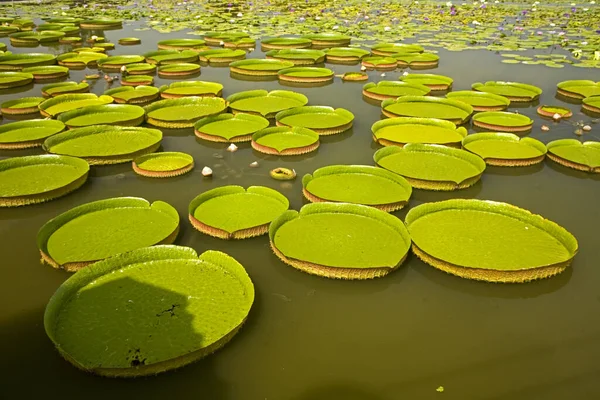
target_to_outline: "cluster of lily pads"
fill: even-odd
[[[321,63],[344,63],[369,69],[434,68],[440,60],[433,47],[455,50],[486,47],[501,51],[523,41],[521,36],[491,33],[492,26],[539,28],[543,39],[551,35],[539,19],[526,14],[509,23],[500,17],[514,5],[472,6],[447,6],[442,9],[437,2],[407,9],[390,2],[376,16],[351,2],[320,11],[311,1],[291,11],[287,2],[255,2],[249,10],[231,7],[215,12],[210,3],[185,1],[180,4],[153,3],[150,10],[127,3],[74,6],[63,16],[48,17],[38,26],[25,18],[6,16],[0,34],[8,35],[12,46],[36,46],[50,42],[69,44],[73,50],[57,56],[43,53],[0,54],[0,90],[51,81],[40,88],[40,96],[2,102],[0,108],[6,117],[23,116],[28,119],[0,126],[0,149],[42,148],[47,154],[0,159],[0,207],[14,207],[49,201],[74,191],[86,182],[91,168],[130,161],[134,173],[151,178],[168,178],[191,172],[195,164],[191,154],[159,151],[164,129],[190,129],[202,141],[228,143],[233,152],[241,142],[261,153],[283,157],[317,151],[322,136],[339,134],[353,128],[354,116],[350,110],[311,103],[309,96],[289,90],[248,90],[223,97],[223,83],[188,79],[155,88],[153,76],[195,79],[203,66],[229,66],[233,78],[265,77],[293,83],[318,84],[334,81],[334,72]],[[373,140],[382,146],[373,154],[374,165],[329,165],[302,176],[302,195],[311,203],[292,211],[287,197],[270,187],[226,185],[201,192],[189,202],[188,221],[200,233],[223,239],[243,239],[268,234],[271,249],[281,261],[301,271],[328,278],[367,279],[386,276],[400,267],[411,251],[427,264],[459,277],[490,282],[526,282],[559,274],[569,266],[578,251],[577,239],[558,224],[510,204],[471,199],[457,199],[423,204],[411,209],[403,221],[392,213],[408,205],[413,189],[453,191],[476,185],[488,166],[523,167],[540,163],[546,158],[571,168],[600,174],[600,144],[572,139],[555,140],[546,145],[536,139],[518,136],[532,130],[533,119],[507,109],[514,103],[533,104],[543,91],[527,83],[494,81],[475,83],[470,91],[452,91],[452,77],[412,72],[398,81],[367,82],[361,90],[365,100],[380,107],[384,118],[371,127]],[[169,203],[124,196],[82,204],[49,220],[38,232],[37,243],[43,262],[74,273],[54,294],[45,310],[45,330],[63,356],[80,369],[106,376],[146,376],[179,367],[214,352],[230,340],[246,320],[254,299],[254,286],[243,266],[226,254],[211,250],[199,255],[192,249],[175,245],[180,229],[180,215]],[[204,38],[160,40],[157,50],[140,55],[107,55],[114,45],[95,35],[84,49],[78,31],[118,29],[126,19],[145,19],[152,28],[165,32],[171,20]],[[557,94],[582,104],[582,110],[592,116],[600,114],[600,82],[573,80],[557,84]],[[59,81],[75,69],[98,69],[107,75],[119,73],[121,86],[108,89],[100,96],[88,92],[95,72],[81,82]],[[247,49],[257,47],[256,36],[273,34],[280,22],[289,22],[288,36],[261,39],[264,59],[246,59]],[[570,108],[541,104],[537,113],[550,121],[565,121],[572,115]],[[295,179],[295,171],[279,168],[270,172],[275,179]],[[413,44],[398,43],[398,32],[410,37],[409,26],[420,34]],[[126,315],[139,318],[134,330],[117,323]],[[368,37],[384,41],[365,49],[355,44]],[[586,34],[578,16],[568,18],[566,30],[578,27]],[[342,76],[346,80],[368,80],[363,70]],[[135,46],[141,40],[131,37],[119,39],[119,46]],[[458,22],[468,22],[467,32],[458,33]],[[467,134],[466,123],[484,132]],[[207,165],[201,173],[209,180],[213,172]],[[353,24],[343,21],[360,11]],[[314,27],[326,28],[329,33],[314,33]],[[207,16],[191,19],[197,9]],[[530,39],[529,48],[544,42]],[[480,246],[463,246],[476,239]],[[96,19],[100,7],[105,17]]]

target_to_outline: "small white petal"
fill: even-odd
[[[259,167],[257,166],[259,165],[257,161],[255,161],[249,164],[249,166],[253,168]]]
[[[238,147],[234,144],[232,143],[228,146],[227,151],[232,152],[234,152],[238,150]]]
[[[207,166],[205,166],[202,170],[202,175],[206,177],[212,176],[213,171],[212,170],[212,169]]]

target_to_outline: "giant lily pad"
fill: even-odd
[[[558,93],[564,96],[579,99],[581,99],[593,96],[600,96],[600,82],[596,82],[589,80],[569,80],[558,83],[557,87],[558,89]]]
[[[62,122],[54,120],[47,120],[33,119],[35,120],[20,121],[2,125],[0,127],[0,149],[21,149],[41,146],[45,139],[64,130],[65,126]]]
[[[559,139],[551,142],[547,144],[548,156],[551,160],[567,167],[582,171],[596,173],[600,173],[600,143],[589,141],[583,143],[575,139]]]
[[[175,63],[188,62],[193,62],[198,61],[198,52],[191,50],[157,50],[159,51],[154,51],[143,54],[146,59],[148,63],[160,65],[163,64]]]
[[[128,46],[131,45],[136,45],[141,44],[141,39],[134,37],[127,37],[123,38],[120,38],[118,41],[119,44]]]
[[[194,166],[194,160],[189,154],[178,152],[163,152],[159,153],[154,153],[143,155],[134,159],[132,163],[132,167],[135,173],[143,176],[155,178],[164,178],[182,175],[192,170]]]
[[[158,67],[158,73],[160,77],[185,77],[197,74],[201,71],[200,65],[191,63],[178,63],[174,64],[168,64]]]
[[[350,36],[334,33],[316,33],[314,34],[304,35],[303,38],[310,39],[314,47],[329,47],[344,46],[350,44],[351,40]]]
[[[453,83],[453,79],[449,77],[443,75],[429,74],[410,74],[402,77],[400,79],[405,82],[421,84],[429,87],[433,91],[445,91],[451,88]]]
[[[333,80],[334,72],[328,68],[306,67],[293,67],[280,70],[278,73],[278,79],[282,81],[308,83],[316,83],[325,82]]]
[[[438,66],[439,62],[439,56],[435,54],[429,53],[406,53],[395,53],[389,56],[397,60],[397,65],[400,67],[409,67],[414,69],[425,68],[433,68]]]
[[[351,128],[353,124],[354,116],[351,112],[342,108],[335,109],[327,106],[305,106],[294,108],[277,113],[276,118],[276,122],[278,126],[292,126],[308,128],[315,131],[320,135],[327,135],[341,133]]]
[[[27,73],[31,73],[36,81],[39,81],[47,79],[55,79],[65,77],[69,75],[69,69],[66,67],[54,65],[52,66],[41,66],[27,67],[22,69],[22,72]]]
[[[204,34],[204,39],[207,44],[213,46],[219,46],[222,41],[224,46],[226,42],[233,43],[237,40],[248,38],[250,37],[247,33],[239,32],[208,32]]]
[[[108,104],[106,105],[98,105],[88,106],[61,113],[57,118],[70,128],[84,127],[103,124],[110,125],[135,126],[141,124],[144,120],[144,116],[145,112],[143,108],[135,105]]]
[[[34,78],[32,74],[28,73],[20,72],[6,71],[8,72],[0,72],[0,89],[5,89],[17,87],[26,85],[32,82]]]
[[[47,117],[54,117],[64,112],[78,109],[89,106],[102,105],[113,103],[113,99],[111,96],[103,95],[98,97],[97,95],[90,93],[84,93],[82,94],[63,94],[46,100],[38,106],[41,114]]]
[[[129,86],[123,86],[107,90],[104,94],[113,98],[114,98],[116,103],[127,104],[140,104],[147,103],[156,99],[159,97],[159,90],[157,87],[140,85],[135,87]]]
[[[2,114],[7,115],[21,115],[34,114],[39,112],[38,105],[46,99],[39,97],[25,97],[19,99],[6,101],[1,104],[0,107]]]
[[[68,271],[75,271],[95,262],[122,253],[157,244],[171,244],[175,239],[179,230],[179,216],[176,210],[168,203],[157,201],[151,204],[143,198],[121,197],[96,201],[78,206],[50,220],[42,226],[37,235],[37,243],[43,261],[56,268],[63,268]]]
[[[369,56],[362,58],[361,63],[366,68],[380,70],[393,70],[397,68],[397,60],[391,57],[373,56]]]
[[[157,66],[153,64],[143,63],[136,63],[132,64],[125,65],[125,69],[128,74],[133,75],[144,75],[152,73],[157,69]]]
[[[182,81],[180,82],[172,82],[169,86],[161,87],[160,91],[162,98],[176,98],[193,96],[202,97],[206,96],[207,97],[221,96],[223,85],[215,82],[197,81]]]
[[[593,113],[600,114],[600,96],[593,96],[595,97],[590,97],[583,99],[582,104],[582,108]]]
[[[0,207],[13,207],[45,202],[65,195],[75,190],[85,183],[89,170],[89,165],[85,161],[73,157],[50,155],[41,155],[37,156],[16,157],[0,160]]]
[[[312,43],[311,39],[303,38],[294,38],[279,37],[275,38],[262,39],[261,43],[261,47],[263,51],[267,50],[280,49],[299,49],[311,47]]]
[[[570,109],[566,107],[557,106],[551,105],[540,105],[536,110],[538,114],[545,117],[554,118],[558,115],[558,119],[563,118],[569,118],[573,115]]]
[[[204,192],[192,200],[189,206],[189,219],[193,226],[198,230],[208,235],[223,239],[242,239],[262,235],[268,232],[269,224],[289,207],[289,200],[280,193],[270,188],[259,186],[252,186],[245,189],[240,186],[223,186]]]
[[[446,95],[447,98],[463,102],[471,105],[475,111],[501,111],[506,109],[510,105],[510,100],[506,97],[487,92],[467,91],[458,91],[454,92],[451,92]]]
[[[405,82],[387,81],[381,81],[377,83],[367,83],[363,88],[362,94],[367,97],[376,100],[394,99],[403,96],[411,95],[414,96],[422,96],[430,94],[431,89],[424,85]]]
[[[359,62],[363,58],[370,55],[370,52],[366,50],[358,48],[346,47],[333,47],[335,48],[328,49],[324,51],[326,55],[326,61],[334,63],[348,63]]]
[[[99,19],[91,19],[85,20],[80,22],[80,26],[82,29],[97,30],[102,30],[117,29],[122,27],[122,20],[103,18]]]
[[[290,68],[294,66],[293,62],[277,60],[270,59],[249,59],[232,62],[229,66],[231,72],[242,75],[259,76],[276,76],[279,71],[286,68]]]
[[[96,66],[98,61],[102,59],[108,58],[108,55],[102,53],[85,51],[83,52],[72,52],[63,54],[57,57],[57,60],[60,65],[69,67],[78,68],[83,68],[87,66]]]
[[[122,66],[138,63],[142,63],[145,59],[143,56],[137,55],[119,55],[117,56],[110,56],[106,58],[103,58],[97,61],[97,64],[100,69],[109,71],[120,70]]]
[[[44,143],[44,149],[50,153],[72,156],[82,158],[92,165],[118,164],[130,161],[139,156],[157,151],[162,139],[162,132],[156,129],[136,127],[127,127],[107,125],[95,125],[69,130],[46,139]]]
[[[57,42],[61,37],[65,36],[65,32],[53,31],[42,31],[40,32],[20,32],[11,34],[10,37],[11,44],[18,46],[19,45],[24,46],[31,45],[35,46],[41,43],[46,43]]]
[[[261,116],[243,113],[235,114],[224,113],[218,115],[202,118],[194,125],[195,131],[195,135],[199,138],[215,142],[243,142],[250,141],[254,133],[263,129],[269,126],[269,121],[265,118]]]
[[[389,117],[397,117],[401,116],[408,117],[433,118],[448,120],[458,125],[465,123],[469,118],[473,112],[473,108],[468,104],[458,101],[430,96],[404,96],[395,100],[391,99],[383,101],[381,105],[383,114]]]
[[[410,143],[401,148],[396,146],[382,148],[375,153],[374,160],[379,166],[403,176],[407,179],[414,188],[430,190],[441,190],[445,191],[463,189],[473,185],[479,180],[486,167],[485,162],[478,156],[463,150],[437,145]]]
[[[128,86],[138,86],[142,85],[147,86],[152,85],[154,81],[154,77],[147,75],[129,75],[125,76],[122,76],[120,81],[121,85]]]
[[[313,174],[307,174],[302,178],[303,194],[310,202],[338,202],[368,205],[389,212],[400,209],[406,205],[412,193],[412,188],[408,182],[400,176],[384,169],[370,166],[354,165],[333,165],[317,169]]]
[[[205,45],[205,41],[201,39],[193,39],[185,38],[183,39],[173,39],[163,40],[158,42],[158,48],[162,50],[166,49],[167,50],[175,50],[198,49],[202,49]]]
[[[541,142],[535,139],[526,137],[521,139],[516,135],[509,133],[478,133],[469,135],[462,142],[463,148],[483,158],[488,165],[501,166],[526,166],[541,163],[544,159],[547,151],[545,145]]]
[[[431,118],[411,118],[400,117],[377,121],[372,127],[373,139],[378,143],[385,146],[403,146],[408,143],[420,143],[445,145],[454,147],[458,147],[467,134],[466,128],[462,127],[457,128],[455,124],[449,121]]]
[[[277,113],[285,110],[306,105],[308,101],[307,97],[303,94],[291,91],[275,90],[268,92],[265,90],[251,90],[233,94],[226,98],[233,113],[247,113],[260,115],[266,118],[274,118]]]
[[[63,82],[50,84],[46,85],[41,88],[42,95],[45,97],[55,97],[60,95],[78,93],[82,93],[89,92],[89,84],[85,82],[78,83],[76,82],[71,81],[67,82]]]
[[[446,201],[424,204],[410,210],[406,217],[406,223],[413,242],[413,252],[425,262],[445,272],[465,278],[493,282],[524,282],[553,276],[565,270],[570,264],[578,249],[577,241],[568,231],[556,224],[528,211],[509,204],[471,199],[455,199]]]
[[[417,44],[391,43],[381,43],[375,45],[371,48],[371,52],[376,55],[387,56],[398,53],[421,53],[425,50],[423,47]]]
[[[405,226],[398,218],[383,211],[371,207],[353,204],[316,203],[303,206],[299,212],[291,210],[284,213],[274,220],[269,229],[271,248],[282,261],[304,272],[330,278],[349,279],[367,279],[384,276],[398,268],[406,258],[411,241]]]
[[[530,130],[533,124],[533,120],[525,115],[507,112],[493,112],[482,112],[474,115],[472,119],[475,126],[493,131],[516,132],[525,132]]]
[[[177,128],[192,127],[200,118],[218,114],[226,110],[227,106],[227,102],[223,99],[219,97],[185,97],[176,99],[168,99],[155,102],[145,107],[147,123],[158,127]]]
[[[179,246],[155,246],[112,257],[80,271],[60,286],[47,305],[44,320],[46,332],[64,358],[80,369],[98,375],[126,377],[152,375],[188,364],[216,351],[227,343],[238,331],[246,319],[254,300],[254,287],[243,266],[230,256],[217,251],[207,251],[199,256],[193,249]],[[91,308],[95,311],[92,316],[88,315]],[[99,337],[108,338],[99,342]]]
[[[294,65],[309,65],[322,63],[325,59],[325,52],[320,50],[308,49],[282,49],[280,50],[272,50],[266,53],[266,58],[293,62]]]
[[[200,61],[213,64],[228,64],[235,61],[242,60],[246,58],[246,53],[244,50],[234,49],[213,49],[211,50],[205,50],[198,53],[199,59]]]
[[[486,84],[477,82],[472,85],[472,89],[478,91],[491,93],[503,96],[514,102],[530,102],[536,100],[542,94],[542,90],[536,86],[515,82],[489,81],[485,83]]]
[[[316,150],[319,146],[319,135],[312,130],[306,128],[296,127],[271,127],[259,131],[253,134],[251,145],[254,149],[262,153],[274,155],[298,155],[308,153]]]

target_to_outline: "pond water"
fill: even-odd
[[[522,285],[489,284],[465,280],[440,272],[411,256],[394,274],[370,281],[336,281],[304,274],[280,262],[270,249],[267,236],[240,241],[223,241],[196,232],[187,221],[187,205],[200,192],[222,185],[264,185],[278,190],[289,198],[292,208],[298,209],[305,203],[301,193],[301,175],[332,164],[374,164],[372,157],[378,146],[373,143],[369,127],[381,118],[380,108],[362,100],[362,84],[336,82],[322,87],[287,88],[275,82],[254,82],[231,79],[228,68],[203,67],[198,79],[223,83],[225,96],[248,89],[291,89],[308,95],[309,104],[342,107],[354,113],[356,119],[352,131],[322,139],[322,147],[310,155],[281,158],[259,154],[243,143],[235,153],[225,152],[225,145],[197,141],[192,130],[164,130],[163,151],[184,151],[194,156],[196,168],[184,176],[162,180],[143,178],[134,174],[129,164],[92,168],[88,183],[74,193],[46,204],[0,210],[0,315],[1,393],[19,393],[19,399],[50,394],[67,398],[174,398],[272,400],[510,399],[514,400],[599,399],[600,314],[598,225],[599,177],[546,162],[538,166],[514,169],[489,167],[478,184],[466,190],[443,193],[415,190],[409,206],[452,198],[474,198],[502,201],[526,208],[562,225],[578,238],[580,249],[571,269],[553,278]],[[256,287],[257,297],[246,325],[228,345],[213,355],[177,371],[150,378],[124,380],[99,378],[79,371],[63,360],[45,335],[42,319],[47,300],[70,274],[40,264],[35,238],[39,228],[49,219],[80,204],[116,196],[134,196],[171,203],[179,212],[183,223],[176,244],[192,247],[200,253],[210,248],[230,254],[245,266]],[[440,52],[440,67],[429,72],[450,75],[455,81],[453,90],[467,90],[475,81],[514,80],[539,86],[544,90],[540,104],[568,105],[575,113],[571,121],[591,120],[580,112],[580,106],[566,104],[554,98],[557,82],[569,79],[599,79],[596,70],[575,68],[553,69],[541,66],[500,64],[501,57],[489,51]],[[103,34],[113,44],[121,37],[141,37],[142,46],[118,46],[111,54],[137,54],[156,49],[157,40],[185,37],[184,32],[167,34],[134,31],[136,24]],[[572,124],[542,121],[531,104],[517,109],[535,120],[532,136],[545,143],[558,138],[575,137]],[[291,182],[278,182],[268,176],[269,169],[277,167],[295,168],[299,178]],[[41,83],[0,94],[0,100],[40,95]],[[381,73],[369,72],[372,81],[399,79],[400,71]],[[0,152],[0,158],[43,153],[39,150]],[[93,93],[101,94],[107,88],[104,79],[93,84]],[[215,170],[212,179],[203,178],[200,171],[205,164]],[[357,66],[330,66],[337,73],[359,70]],[[586,139],[600,139],[600,125],[594,125]],[[83,80],[84,71],[71,71],[71,80]],[[56,55],[68,49],[60,46],[48,49]],[[156,77],[155,87],[173,81]],[[261,59],[264,53],[257,49],[248,56]],[[37,51],[30,49],[15,49],[3,38],[13,52]],[[541,132],[542,123],[550,126],[550,132]],[[403,219],[407,209],[394,214]],[[247,167],[258,160],[259,168]]]

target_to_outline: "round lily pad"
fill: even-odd
[[[547,144],[547,155],[551,160],[567,167],[582,171],[596,173],[600,173],[600,143],[589,141],[583,143],[575,139],[559,139],[551,142]]]
[[[482,128],[495,131],[514,132],[526,132],[532,129],[533,120],[525,115],[508,112],[482,112],[474,115],[472,119],[473,125]]]
[[[251,140],[254,133],[263,129],[269,126],[269,121],[262,116],[242,113],[236,114],[223,113],[218,115],[203,118],[198,121],[194,126],[196,136],[202,139],[215,142],[246,142]]]
[[[421,84],[429,87],[433,91],[445,91],[451,88],[453,83],[453,79],[449,77],[443,75],[429,74],[410,74],[402,77],[400,79],[405,82]]]
[[[280,50],[272,50],[266,53],[266,57],[269,59],[273,59],[293,62],[295,65],[310,65],[323,63],[325,59],[325,54],[322,50],[308,49],[282,49]]]
[[[570,264],[578,249],[577,241],[570,233],[560,226],[528,211],[509,204],[471,199],[455,199],[444,201],[424,204],[411,209],[406,217],[406,223],[413,242],[412,251],[425,262],[445,272],[465,278],[493,282],[524,282],[553,276],[565,270]]]
[[[536,110],[539,115],[552,118],[557,114],[562,118],[568,118],[572,116],[572,113],[570,109],[565,107],[550,105],[541,105]]]
[[[303,94],[291,91],[279,90],[274,90],[270,92],[263,90],[250,90],[236,93],[226,98],[233,113],[247,113],[260,115],[266,118],[275,118],[276,113],[296,107],[305,106],[308,102],[308,98]]]
[[[558,93],[564,96],[577,99],[582,99],[593,96],[600,96],[600,82],[596,82],[589,80],[569,80],[558,83],[557,88]]]
[[[351,41],[351,37],[342,34],[332,33],[316,33],[314,34],[304,35],[303,38],[310,39],[314,47],[329,47],[342,46],[349,45]]]
[[[63,357],[79,369],[98,375],[124,377],[151,375],[186,365],[214,352],[226,344],[238,331],[246,319],[254,300],[254,287],[243,266],[227,254],[216,251],[207,251],[199,256],[193,249],[179,246],[155,246],[112,257],[80,271],[60,286],[47,305],[44,320],[45,331]],[[89,315],[90,308],[94,310],[93,315]]]
[[[291,210],[284,213],[274,220],[269,229],[271,247],[277,256],[285,263],[305,272],[330,278],[347,279],[367,279],[384,276],[398,268],[406,258],[411,241],[405,226],[398,218],[383,211],[363,205],[340,203],[316,203],[303,206],[300,211]]]
[[[242,60],[246,58],[246,53],[244,50],[236,49],[213,49],[211,50],[205,50],[198,53],[199,59],[200,61],[212,64],[228,64],[235,61]]]
[[[182,175],[191,171],[194,167],[194,161],[191,155],[180,152],[163,152],[159,153],[154,153],[143,155],[134,159],[132,163],[132,167],[135,173],[143,176],[155,178],[164,178]]]
[[[45,202],[65,195],[77,189],[87,180],[89,165],[83,160],[67,156],[45,155],[17,157],[0,160],[0,207],[14,207]]]
[[[289,200],[280,193],[270,188],[259,186],[252,186],[245,189],[240,186],[224,186],[206,191],[192,200],[189,206],[189,220],[196,229],[208,235],[223,239],[243,239],[262,235],[268,232],[269,224],[289,207]]]
[[[5,89],[17,87],[24,86],[32,82],[34,78],[31,73],[18,72],[8,71],[6,72],[0,72],[0,89]]]
[[[356,82],[368,80],[369,78],[368,74],[364,72],[348,72],[343,74],[341,78],[343,81]]]
[[[221,44],[222,41],[224,45],[227,42],[231,43],[236,41],[240,39],[249,38],[249,34],[242,32],[208,32],[204,34],[204,39],[207,44],[213,46],[217,46]]]
[[[277,60],[270,59],[246,59],[248,60],[243,60],[232,62],[229,66],[232,73],[243,75],[258,76],[276,76],[279,71],[286,68],[290,68],[294,66],[293,62]]]
[[[140,63],[144,62],[145,58],[139,55],[119,55],[117,56],[110,56],[106,58],[103,58],[97,61],[97,64],[100,69],[110,71],[120,70],[122,66],[130,64]]]
[[[276,122],[277,126],[290,126],[308,128],[314,131],[320,135],[329,135],[343,132],[351,128],[353,124],[354,116],[351,112],[342,108],[335,109],[328,106],[305,106],[294,108],[277,113],[276,118]]]
[[[391,57],[375,56],[368,56],[363,58],[362,58],[361,62],[363,66],[370,69],[383,70],[393,70],[397,68],[397,60]]]
[[[543,161],[547,152],[546,147],[543,143],[535,139],[527,137],[520,138],[516,135],[509,133],[478,133],[469,135],[462,142],[463,148],[483,158],[488,165],[499,166],[507,166],[511,167],[532,165],[537,164]]]
[[[80,22],[80,28],[84,29],[94,30],[93,29],[101,30],[118,29],[122,27],[122,21],[117,19],[100,18],[102,19],[91,19],[85,20]]]
[[[535,86],[522,83],[514,82],[493,81],[489,81],[485,83],[479,82],[472,84],[472,89],[478,91],[491,93],[503,96],[514,102],[530,102],[538,99],[542,93],[541,89]]]
[[[354,165],[333,165],[316,169],[313,174],[307,174],[302,178],[303,194],[310,202],[338,202],[360,204],[371,206],[389,212],[400,209],[407,205],[412,192],[412,186],[402,177],[384,169],[370,166]]]
[[[107,90],[104,94],[113,98],[116,103],[127,104],[140,104],[147,103],[156,99],[159,97],[159,90],[157,87],[140,85],[135,87],[131,86],[123,86]]]
[[[143,63],[136,63],[132,64],[125,65],[125,69],[128,74],[133,75],[146,75],[154,72],[157,68],[157,66],[153,64]]]
[[[252,148],[262,153],[274,155],[298,155],[308,153],[316,150],[319,146],[319,135],[310,129],[298,127],[273,127],[264,129],[257,132],[252,135],[252,140],[251,144]]]
[[[201,39],[196,39],[185,38],[181,39],[171,39],[159,41],[157,45],[159,49],[163,50],[164,49],[184,50],[189,49],[202,49],[205,45],[205,41]]]
[[[447,191],[467,188],[476,183],[480,178],[486,167],[484,160],[479,157],[467,151],[444,146],[415,143],[410,143],[401,148],[396,146],[386,147],[379,150],[374,154],[374,160],[377,165],[405,177],[414,188]]]
[[[583,99],[582,104],[582,108],[592,113],[600,114],[600,96],[593,96],[595,97],[590,97]]]
[[[108,104],[106,105],[98,105],[88,106],[61,113],[57,118],[70,128],[84,127],[103,124],[108,125],[137,126],[141,124],[144,120],[144,116],[145,112],[143,108],[135,105]]]
[[[457,125],[465,124],[473,112],[473,108],[468,104],[458,101],[449,99],[430,96],[404,96],[397,99],[390,99],[383,101],[381,105],[383,114],[388,117],[407,117],[436,118],[450,121]]]
[[[65,77],[69,75],[69,69],[66,67],[54,65],[55,66],[41,66],[27,67],[22,69],[22,72],[27,73],[31,73],[36,81],[39,81],[47,79],[55,79]]]
[[[81,83],[69,81],[70,82],[63,82],[50,84],[46,85],[41,88],[42,95],[45,97],[53,97],[65,94],[82,93],[89,92],[89,84],[81,81]]]
[[[409,118],[401,117],[382,120],[375,122],[371,129],[374,141],[384,146],[403,146],[408,143],[420,143],[445,145],[455,147],[459,147],[461,142],[467,134],[466,128],[462,127],[457,128],[455,124],[449,121],[431,118]]]
[[[398,81],[381,81],[377,83],[371,82],[366,84],[363,88],[362,95],[371,99],[382,101],[388,99],[394,99],[403,96],[411,95],[416,96],[422,96],[430,94],[431,89],[424,85]]]
[[[358,48],[346,47],[333,47],[335,48],[328,49],[324,51],[326,55],[326,61],[333,63],[350,63],[359,62],[361,59],[370,55],[370,52],[366,50]]]
[[[72,52],[63,54],[57,57],[58,64],[64,66],[72,68],[84,68],[87,66],[97,66],[97,61],[108,57],[108,55],[98,52],[84,51],[81,52]]]
[[[141,39],[133,37],[125,37],[127,38],[122,38],[118,39],[118,43],[121,45],[136,45],[141,44]]]
[[[439,56],[435,54],[429,53],[401,52],[403,53],[395,53],[389,56],[397,60],[397,65],[400,67],[409,67],[412,69],[434,68],[438,66],[439,62]]]
[[[160,50],[156,51],[148,52],[143,55],[148,63],[160,65],[164,64],[175,63],[183,63],[194,62],[198,61],[198,52],[191,50]]]
[[[122,163],[130,161],[139,156],[156,151],[160,145],[162,134],[161,130],[138,127],[128,127],[108,125],[95,125],[70,130],[54,135],[44,141],[44,149],[50,153],[77,157],[85,159],[91,165],[101,165]]]
[[[202,97],[208,97],[221,96],[223,87],[223,85],[215,82],[197,81],[182,81],[180,82],[174,82],[168,86],[161,87],[160,91],[162,98],[176,98],[193,96]]]
[[[45,120],[35,119],[33,120],[21,121],[0,125],[0,149],[19,149],[37,147],[41,146],[45,139],[64,130],[65,126],[62,122],[54,120]]]
[[[18,99],[6,101],[1,104],[0,107],[2,114],[7,115],[20,115],[35,114],[39,112],[38,105],[45,100],[43,97],[26,97]]]
[[[49,43],[54,42],[58,42],[59,38],[65,36],[65,32],[53,31],[41,31],[39,32],[22,32],[14,33],[10,35],[10,40],[11,44],[16,46],[31,45],[35,46],[39,44]]]
[[[157,244],[169,244],[174,241],[179,231],[179,214],[170,204],[158,200],[151,204],[143,198],[121,197],[90,202],[73,208],[46,222],[39,231],[37,237],[37,244],[44,262],[56,268],[62,268],[68,271],[79,270],[97,261],[122,253]]]
[[[142,85],[147,86],[154,84],[154,77],[147,75],[128,75],[126,76],[122,76],[120,81],[121,85],[128,86],[138,86]]]
[[[145,107],[146,115],[146,122],[155,126],[169,128],[179,128],[192,127],[200,118],[219,114],[227,109],[227,102],[223,99],[219,97],[185,97],[183,98],[160,100]]]
[[[44,101],[38,106],[41,114],[47,117],[54,117],[64,112],[70,111],[89,106],[109,104],[113,102],[113,97],[105,95],[98,96],[92,93],[82,93],[80,94],[62,94]]]
[[[278,79],[282,81],[308,83],[316,83],[325,82],[333,80],[334,72],[328,68],[306,67],[293,67],[280,70],[278,73]]]
[[[194,75],[200,72],[201,68],[200,65],[191,63],[179,63],[175,64],[168,64],[158,67],[158,73],[160,77],[184,77]]]
[[[261,47],[263,51],[277,49],[307,48],[312,46],[312,42],[309,38],[294,38],[278,37],[276,38],[269,38],[261,40]]]
[[[503,111],[509,106],[510,100],[506,97],[487,92],[467,91],[457,91],[446,94],[447,98],[463,102],[472,106],[475,111]]]
[[[371,48],[371,52],[376,55],[387,56],[397,53],[421,53],[425,50],[423,47],[417,44],[393,43],[381,43],[375,45]]]

